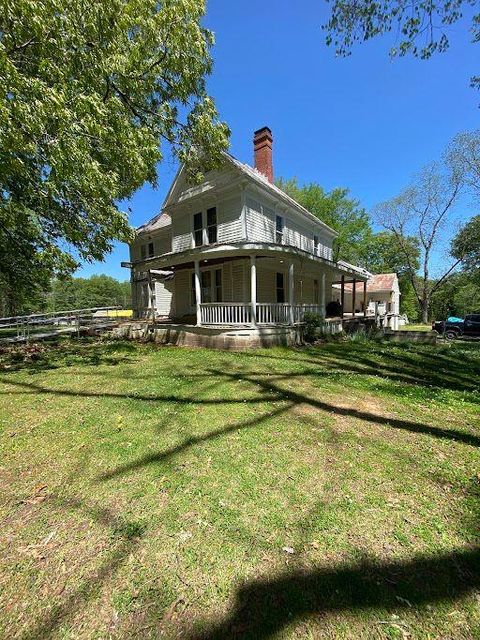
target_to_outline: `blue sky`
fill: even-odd
[[[390,38],[380,38],[357,46],[349,58],[336,58],[333,49],[326,47],[321,27],[328,15],[328,4],[323,0],[266,0],[262,2],[209,0],[205,24],[215,32],[214,71],[208,82],[209,91],[216,101],[221,117],[231,127],[231,152],[242,161],[252,163],[252,134],[255,129],[268,124],[274,135],[274,170],[277,177],[297,177],[302,182],[316,181],[327,189],[344,185],[368,210],[377,202],[395,195],[423,165],[437,158],[453,136],[460,131],[478,128],[480,94],[469,87],[469,77],[478,73],[479,48],[469,43],[468,22],[459,23],[450,30],[451,47],[449,51],[425,62],[411,57],[389,60],[388,51],[393,42]],[[131,223],[137,226],[158,212],[176,169],[170,158],[159,166],[159,189],[144,187],[127,203],[132,207]],[[85,265],[76,275],[104,273],[123,279],[129,278],[129,271],[120,267],[120,262],[128,259],[128,247],[117,245],[104,262]],[[467,202],[465,216],[473,214]]]

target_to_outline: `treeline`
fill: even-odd
[[[0,316],[29,314],[39,312],[51,312],[74,309],[97,307],[118,306],[125,308],[131,308],[131,290],[129,281],[120,281],[106,275],[94,275],[88,278],[71,277],[51,281],[42,293],[32,288],[33,295],[25,297],[17,308],[11,308],[9,300],[3,296],[0,288]]]

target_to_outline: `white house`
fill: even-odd
[[[367,281],[367,272],[352,265],[333,261],[332,245],[335,232],[273,184],[272,137],[271,130],[265,127],[254,133],[254,168],[240,162],[229,154],[224,154],[224,163],[220,170],[208,173],[200,185],[188,184],[183,167],[178,172],[159,214],[137,229],[136,239],[130,248],[133,309],[137,318],[152,318],[158,326],[170,322],[192,333],[192,326],[203,328],[193,333],[205,335],[208,328],[226,330],[231,337],[233,329],[250,330],[249,336],[285,335],[301,321],[306,310],[314,311],[324,316],[327,303],[332,299],[332,282]]]

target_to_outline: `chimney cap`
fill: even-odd
[[[267,133],[267,131],[270,135],[271,137],[272,133],[271,130],[268,126],[264,126],[254,131],[254,136],[256,136],[263,133]]]

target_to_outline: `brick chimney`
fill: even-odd
[[[273,137],[271,131],[268,127],[264,127],[254,132],[254,167],[266,177],[270,183],[273,183],[273,173],[272,150]]]

